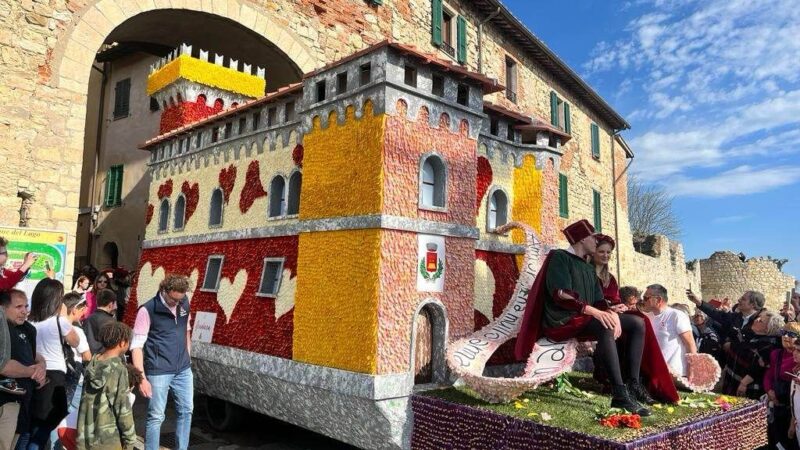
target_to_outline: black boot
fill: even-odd
[[[639,415],[643,417],[650,416],[651,414],[650,410],[642,406],[631,397],[625,385],[614,385],[612,388],[613,398],[612,396],[611,407],[623,409],[631,413]]]
[[[634,399],[640,403],[648,405],[652,405],[656,403],[656,402],[649,394],[646,388],[637,380],[630,380],[626,385],[629,393]]]

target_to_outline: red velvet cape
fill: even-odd
[[[546,275],[550,260],[549,254],[543,263],[529,293],[522,321],[515,348],[515,355],[518,360],[523,361],[527,360],[537,340],[543,335],[557,341],[563,341],[574,337],[580,341],[594,340],[592,336],[582,333],[585,327],[592,318],[584,314],[578,314],[562,326],[546,329],[542,327],[541,320],[546,290]],[[639,311],[631,311],[626,313],[640,316],[644,321],[646,330],[642,362],[640,370],[648,381],[648,390],[653,397],[662,402],[675,403],[680,400],[671,375],[661,352],[649,319]]]

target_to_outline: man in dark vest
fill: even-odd
[[[171,390],[175,403],[177,416],[176,433],[176,449],[181,450],[188,449],[193,407],[193,376],[190,359],[190,344],[189,301],[186,295],[189,289],[189,283],[187,277],[175,274],[168,274],[160,285],[158,294],[139,308],[134,327],[134,336],[131,347],[134,366],[145,374],[139,387],[142,394],[149,399],[146,425],[145,450],[158,450],[161,425],[164,420],[168,394]]]

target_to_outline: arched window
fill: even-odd
[[[211,227],[218,227],[222,225],[223,219],[223,193],[221,188],[217,188],[212,191],[210,204],[209,225]]]
[[[289,183],[288,198],[287,215],[295,215],[299,213],[299,206],[302,181],[302,173],[297,170],[290,178]]]
[[[446,168],[441,158],[436,155],[430,155],[425,157],[421,165],[420,182],[420,195],[419,202],[421,207],[428,208],[445,208],[446,188]]]
[[[269,217],[279,217],[286,213],[286,196],[285,190],[286,184],[284,178],[279,175],[273,178],[270,184],[270,188]]]
[[[186,202],[185,197],[182,193],[176,201],[174,212],[174,217],[173,230],[178,231],[183,229],[185,220],[185,210]]]
[[[494,231],[496,227],[504,225],[508,222],[508,198],[505,192],[500,189],[495,189],[489,196],[487,208],[487,231]]]
[[[163,199],[160,206],[159,210],[159,214],[158,231],[161,232],[166,232],[168,228],[169,212],[170,208],[168,199]]]

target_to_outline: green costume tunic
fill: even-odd
[[[552,328],[562,326],[581,313],[586,305],[592,305],[597,301],[603,301],[603,294],[593,265],[587,263],[576,255],[564,250],[553,250],[546,273],[546,288],[542,319],[545,328]],[[564,300],[556,297],[558,290],[571,291],[572,295],[578,294],[577,301]]]

